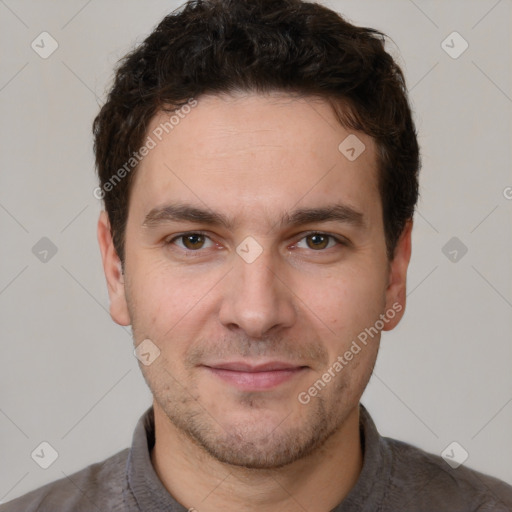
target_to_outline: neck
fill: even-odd
[[[152,463],[159,478],[174,499],[190,510],[202,512],[245,510],[263,512],[277,511],[284,512],[303,510],[323,512],[331,510],[342,502],[356,482],[362,468],[363,459],[359,429],[359,407],[353,409],[340,429],[329,438],[324,445],[306,457],[281,468],[273,469],[250,469],[219,462],[172,424],[155,402],[154,406],[155,420],[155,445],[151,455]]]

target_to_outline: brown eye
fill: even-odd
[[[319,250],[324,249],[328,246],[331,237],[327,235],[316,233],[317,234],[312,234],[305,237],[307,245],[310,249]]]
[[[183,235],[178,238],[182,243],[185,248],[191,250],[197,250],[203,248],[206,238],[203,234],[193,233],[191,234]]]
[[[165,241],[165,245],[171,247],[173,251],[178,250],[178,254],[191,256],[193,252],[197,252],[197,255],[206,255],[208,252],[216,247],[216,243],[207,235],[200,232],[185,232]]]

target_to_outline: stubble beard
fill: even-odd
[[[251,469],[263,469],[268,470],[281,468],[306,457],[323,446],[331,436],[341,428],[351,411],[337,401],[319,396],[306,405],[302,405],[298,419],[295,407],[289,411],[283,410],[282,415],[276,426],[258,422],[256,411],[259,405],[258,393],[245,393],[237,403],[239,407],[251,412],[251,419],[236,424],[228,424],[221,418],[215,418],[201,402],[200,395],[175,383],[169,375],[165,379],[166,371],[160,367],[159,376],[143,368],[144,377],[158,405],[172,424],[185,439],[189,440],[215,460],[229,465]],[[345,386],[340,382],[341,386],[333,392],[338,396],[343,396]],[[298,400],[293,394],[290,400]],[[263,417],[269,411],[262,410]]]

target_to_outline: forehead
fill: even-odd
[[[143,215],[156,206],[178,201],[237,215],[244,215],[256,222],[259,212],[270,219],[274,214],[279,216],[296,206],[319,207],[322,202],[342,202],[359,210],[368,210],[368,214],[376,214],[381,209],[377,183],[377,166],[374,140],[364,134],[347,130],[339,124],[330,105],[326,102],[315,98],[296,98],[283,94],[264,95],[252,94],[239,94],[235,96],[204,96],[199,98],[196,105],[175,114],[160,113],[151,120],[147,133],[153,147],[139,165],[131,194]]]

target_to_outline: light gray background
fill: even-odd
[[[0,118],[1,164],[0,217],[1,237],[0,308],[2,336],[0,373],[0,501],[7,501],[40,485],[68,474],[128,446],[136,420],[152,400],[133,356],[130,332],[112,323],[95,231],[100,204],[91,194],[96,184],[93,163],[91,124],[102,101],[116,61],[145,36],[163,16],[179,4],[173,1],[95,0],[52,1],[0,0]],[[381,29],[393,38],[392,52],[400,58],[406,74],[420,134],[423,156],[420,203],[414,230],[414,250],[409,275],[409,300],[406,316],[396,331],[384,334],[379,361],[363,402],[371,411],[381,432],[440,454],[449,443],[457,441],[470,453],[466,464],[512,483],[512,275],[512,203],[511,146],[511,0],[389,1],[330,1],[325,4],[345,14],[352,22]],[[42,470],[29,455],[43,441],[49,442],[60,454],[50,469]],[[30,46],[43,30],[51,34],[60,46],[48,59],[42,59]],[[458,59],[451,58],[440,45],[455,30],[470,44]],[[452,263],[441,250],[454,235],[469,249],[466,255]],[[48,237],[59,250],[45,264],[31,250],[42,237]]]

